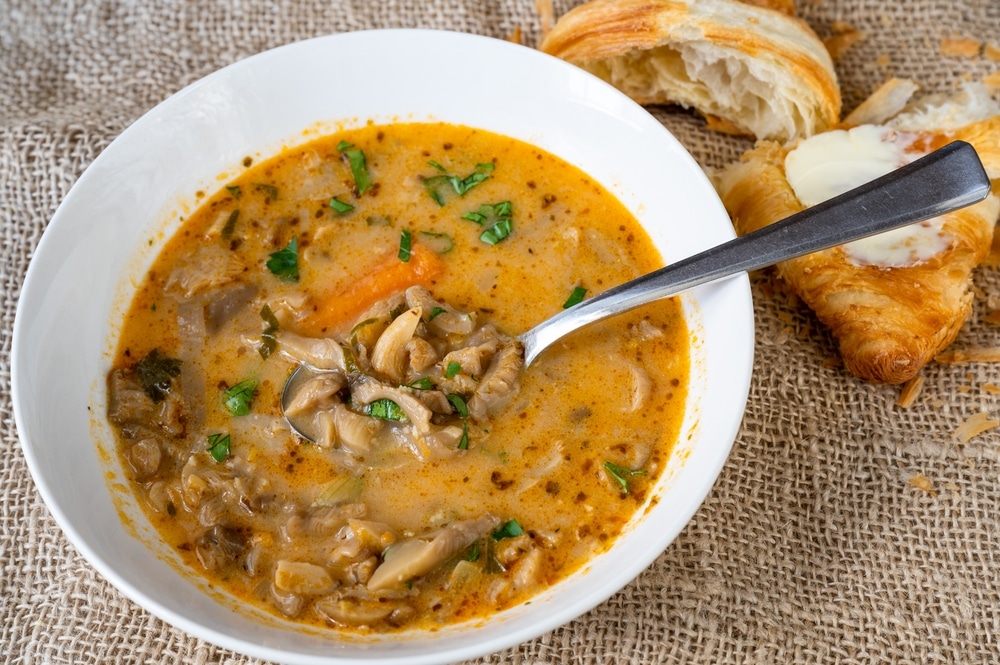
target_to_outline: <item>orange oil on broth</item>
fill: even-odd
[[[397,260],[402,230],[410,230],[414,248],[443,250],[439,234],[446,234],[454,247],[437,257],[439,269],[426,285],[435,297],[514,336],[559,311],[576,285],[593,294],[661,266],[661,259],[645,233],[620,202],[580,170],[535,147],[484,131],[445,124],[401,124],[366,127],[315,140],[251,167],[201,205],[165,247],[138,292],[124,322],[116,367],[128,367],[155,348],[181,360],[185,395],[199,404],[184,415],[184,431],[165,446],[173,457],[153,473],[136,473],[124,438],[118,450],[149,519],[192,569],[238,598],[305,623],[328,625],[328,619],[314,610],[315,596],[276,604],[268,588],[275,559],[292,558],[324,565],[334,533],[304,543],[288,537],[288,520],[296,511],[316,504],[323,488],[345,473],[327,450],[301,442],[281,427],[278,395],[292,364],[277,353],[264,360],[256,350],[263,326],[259,311],[266,304],[278,311],[284,303],[322,314],[375,269]],[[339,626],[343,629],[386,632],[405,627],[432,627],[486,615],[523,601],[576,570],[609,545],[648,497],[680,431],[689,372],[689,342],[679,304],[671,299],[597,324],[558,343],[524,373],[519,392],[486,422],[469,425],[469,449],[451,459],[422,462],[404,451],[389,450],[370,459],[356,500],[368,507],[364,519],[388,523],[402,534],[420,534],[455,519],[472,519],[487,512],[523,526],[527,541],[542,552],[541,574],[525,588],[514,589],[502,572],[486,572],[458,585],[450,577],[460,557],[413,581],[401,593],[416,611],[403,622],[382,618]],[[213,508],[261,553],[254,564],[207,571],[195,545],[213,519]],[[253,497],[231,497],[205,509],[180,477],[188,456],[224,477],[232,466],[253,470],[242,491],[267,497],[266,505],[253,506]],[[428,195],[421,178],[439,174],[431,160],[451,174],[470,175],[482,162],[495,165],[485,181],[441,207]],[[479,239],[484,229],[461,215],[501,201],[511,201],[513,228],[510,236],[492,246]],[[259,381],[249,416],[234,417],[222,406],[222,391],[249,376]],[[265,266],[270,256],[294,239],[299,243],[299,282],[282,282]],[[212,331],[212,303],[219,289],[250,284],[240,310]],[[358,198],[350,169],[338,147],[343,140],[363,151],[374,186]],[[231,435],[231,457],[213,469],[205,441],[214,432]],[[627,477],[629,491],[625,494],[605,468],[606,461],[641,473]],[[321,334],[344,336],[355,320],[325,317]],[[355,207],[340,215],[329,207],[332,196]]]

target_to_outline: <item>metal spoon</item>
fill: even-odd
[[[523,344],[525,368],[534,362],[542,351],[569,333],[603,319],[698,286],[740,273],[762,268],[796,257],[942,215],[983,200],[990,191],[990,181],[973,147],[968,143],[956,141],[897,170],[841,195],[756,231],[615,287],[561,312],[539,324],[517,338]],[[281,403],[283,412],[299,386],[319,371],[300,365],[289,377],[282,392]],[[312,440],[293,420],[286,417],[292,429],[305,438]]]
[[[990,181],[973,147],[968,143],[956,141],[880,178],[756,231],[610,289],[551,317],[520,336],[524,349],[525,368],[531,364],[542,351],[569,333],[600,320],[725,277],[762,268],[796,257],[942,215],[983,200],[990,191]]]

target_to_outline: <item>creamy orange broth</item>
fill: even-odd
[[[660,266],[661,258],[640,226],[619,201],[577,168],[533,146],[485,131],[444,124],[399,124],[365,127],[318,139],[253,166],[204,202],[166,246],[141,285],[123,324],[115,368],[126,373],[154,349],[182,362],[172,390],[173,428],[161,413],[139,434],[117,414],[121,461],[152,524],[192,569],[240,599],[304,622],[363,632],[435,626],[487,615],[521,602],[573,572],[611,544],[634,513],[645,504],[679,434],[689,374],[689,339],[678,302],[665,301],[593,326],[560,342],[524,373],[517,392],[483,421],[467,421],[469,447],[446,459],[419,460],[406,450],[389,447],[347,465],[336,450],[302,441],[288,430],[280,416],[279,393],[293,363],[279,352],[261,357],[262,306],[275,311],[284,330],[345,340],[365,304],[351,286],[396,263],[403,229],[411,232],[414,253],[433,252],[435,272],[423,282],[434,297],[513,336],[559,311],[577,285],[590,295]],[[320,505],[325,516],[347,505],[402,540],[487,514],[522,527],[518,537],[487,536],[427,573],[387,590],[367,591],[363,582],[385,553],[371,544],[366,563],[345,572],[330,561],[338,533],[299,533]],[[320,592],[274,591],[277,560],[301,561],[328,571],[333,582]],[[422,178],[441,174],[432,161],[451,174],[466,176],[484,162],[494,165],[486,180],[442,206],[429,197]],[[492,247],[479,239],[484,229],[461,215],[501,201],[512,202],[512,233]],[[374,186],[359,197],[350,167],[337,147],[343,140],[363,151]],[[257,381],[249,415],[234,416],[223,406],[223,391],[247,378]],[[281,281],[265,264],[294,239],[298,242],[299,281]],[[212,557],[212,525],[229,535],[231,561]],[[230,435],[229,457],[217,462],[207,451],[210,434]],[[357,481],[342,504],[323,498],[341,480]],[[243,288],[232,313],[214,311],[222,293]],[[624,476],[627,492],[605,467],[606,461],[637,473]],[[133,446],[144,436],[154,448],[152,462]],[[330,208],[332,196],[355,207],[343,215]]]

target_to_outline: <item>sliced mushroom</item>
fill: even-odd
[[[346,385],[346,377],[338,372],[330,372],[317,375],[305,382],[298,390],[285,408],[286,415],[293,416],[317,409],[330,409],[340,401],[334,396]]]
[[[279,347],[281,354],[295,362],[302,363],[319,370],[339,370],[346,373],[346,363],[344,351],[338,342],[331,338],[315,338],[307,337],[288,331],[280,331],[278,335]]]
[[[369,592],[398,586],[414,578],[430,572],[459,552],[496,528],[500,522],[499,518],[488,514],[479,518],[455,522],[445,528],[422,537],[405,540],[387,549],[383,555],[383,562],[374,572],[367,585]]]
[[[501,348],[494,357],[488,369],[476,388],[468,403],[470,414],[474,419],[482,419],[489,413],[495,410],[517,391],[522,370],[524,365],[523,352],[518,342],[512,341]]]
[[[408,358],[407,345],[413,337],[421,318],[421,311],[420,307],[414,307],[401,314],[388,325],[376,342],[371,354],[371,364],[374,370],[398,385],[404,381],[408,364]]]
[[[335,589],[336,585],[332,577],[324,567],[301,561],[279,560],[276,566],[274,577],[274,586],[277,590],[298,595],[317,595],[331,592]]]
[[[375,601],[343,598],[328,598],[316,602],[314,606],[318,613],[332,623],[344,626],[355,626],[370,625],[388,617],[396,608],[392,605]]]
[[[377,419],[363,416],[352,411],[343,404],[337,404],[332,411],[332,417],[340,447],[348,453],[360,457],[370,453],[373,441],[383,427],[383,422]]]
[[[426,288],[418,285],[408,288],[406,292],[406,301],[408,306],[412,308],[419,307],[427,316],[427,326],[432,333],[440,335],[467,335],[475,329],[476,323],[475,313],[469,313],[459,312],[434,299]]]

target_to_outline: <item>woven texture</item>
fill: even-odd
[[[622,591],[584,617],[533,641],[483,659],[483,663],[986,663],[1000,659],[1000,428],[959,444],[954,431],[976,412],[1000,416],[1000,399],[988,389],[1000,381],[997,365],[932,365],[923,372],[926,383],[913,407],[898,407],[899,388],[868,386],[844,374],[829,334],[766,272],[753,276],[757,334],[755,370],[744,424],[717,484],[691,523],[653,565]],[[14,312],[25,270],[46,224],[72,184],[110,141],[157,102],[215,69],[268,48],[319,35],[366,28],[403,27],[445,28],[505,38],[520,27],[526,44],[537,44],[540,27],[533,0],[263,1],[0,0],[0,489],[0,661],[7,663],[259,663],[188,636],[146,613],[105,582],[72,547],[52,520],[32,482],[17,440],[10,396],[10,352]],[[914,78],[927,89],[945,91],[1000,69],[990,50],[968,57],[942,55],[941,39],[963,37],[1000,45],[1000,4],[995,0],[800,0],[799,14],[825,38],[847,23],[866,35],[837,61],[847,111],[891,75]],[[709,133],[699,119],[678,109],[657,108],[650,112],[677,135],[704,166],[721,166],[749,146],[746,141]],[[977,273],[977,308],[955,346],[1000,345],[1000,330],[987,315],[1000,307],[1000,273],[985,267]],[[910,481],[921,476],[930,484],[922,489]],[[574,3],[556,2],[557,16]]]

